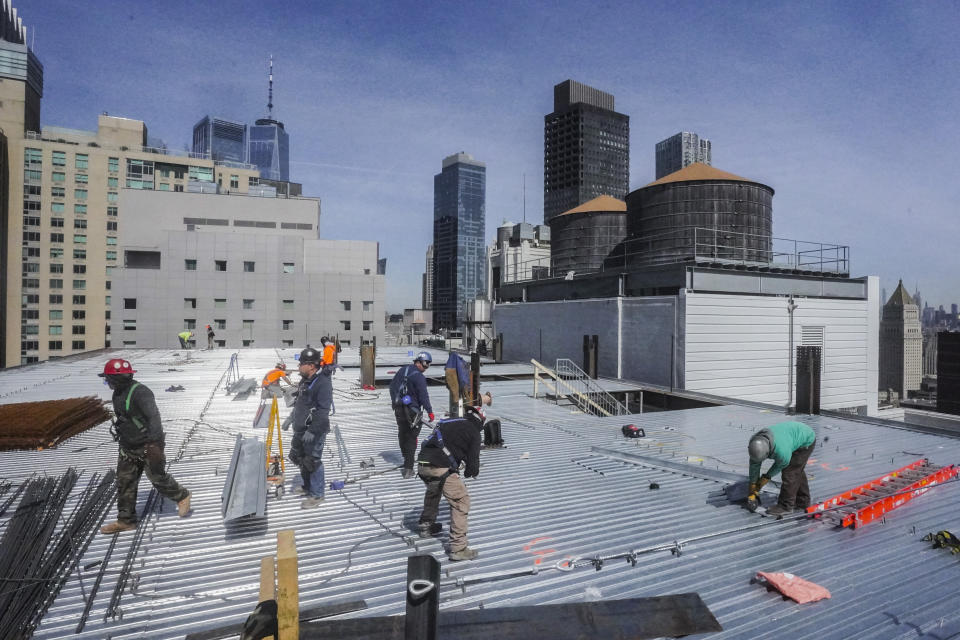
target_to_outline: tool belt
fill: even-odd
[[[433,482],[439,482],[439,491],[442,491],[444,484],[448,477],[458,472],[458,469],[448,469],[442,476],[436,477],[425,477],[418,474],[418,477],[427,485]],[[422,462],[420,462],[421,465],[426,466],[434,467],[434,465]]]

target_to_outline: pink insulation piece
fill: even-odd
[[[784,595],[802,604],[832,597],[830,593],[826,588],[798,577],[789,573],[776,573],[758,572],[756,577],[765,581]]]

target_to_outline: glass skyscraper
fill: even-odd
[[[664,177],[694,163],[702,163],[711,166],[711,142],[695,133],[689,132],[681,132],[657,143],[655,148],[656,156],[656,180]]]
[[[433,304],[433,324],[435,330],[462,328],[467,304],[486,291],[485,236],[485,164],[474,160],[470,154],[460,152],[443,159],[442,171],[434,177]]]
[[[245,124],[227,120],[206,116],[193,127],[193,152],[201,157],[209,158],[219,162],[228,161],[246,163],[247,128]]]
[[[249,138],[247,162],[256,166],[260,171],[261,177],[273,180],[284,181],[289,181],[289,137],[284,128],[283,123],[269,118],[255,120],[255,125],[250,126],[248,134]]]

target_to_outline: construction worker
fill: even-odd
[[[426,486],[423,508],[418,524],[418,533],[423,539],[439,533],[440,528],[436,523],[441,495],[447,500],[450,510],[449,545],[448,555],[451,561],[473,560],[479,553],[469,548],[467,539],[470,498],[465,485],[460,476],[460,466],[465,463],[464,474],[468,479],[479,475],[479,457],[481,446],[481,439],[485,418],[482,407],[466,406],[464,418],[452,418],[438,422],[431,436],[423,442],[418,459],[418,475]]]
[[[460,400],[465,404],[470,404],[470,381],[469,370],[463,358],[455,352],[451,352],[445,365],[445,380],[449,393],[449,408],[448,417],[460,417]]]
[[[777,504],[767,510],[768,515],[780,517],[795,510],[804,510],[810,505],[811,499],[807,478],[804,468],[815,446],[816,435],[812,427],[800,422],[788,421],[772,425],[754,434],[748,443],[749,465],[749,488],[748,505],[752,510],[759,506],[758,493],[763,486],[779,473],[783,476]],[[761,477],[760,473],[762,461],[771,457],[775,462]]]
[[[188,342],[194,335],[193,331],[185,330],[178,334],[179,341],[182,349],[190,349]]]
[[[323,358],[322,362],[324,366],[329,366],[333,367],[336,363],[336,353],[337,351],[335,343],[326,336],[321,338]]]
[[[98,374],[113,391],[112,401],[116,421],[110,430],[119,446],[119,454],[117,466],[117,496],[118,520],[101,528],[101,533],[110,534],[137,529],[137,514],[136,510],[138,486],[143,472],[160,494],[176,503],[180,518],[190,514],[190,492],[179,484],[166,470],[166,459],[164,453],[165,439],[160,416],[152,391],[141,383],[133,379],[134,371],[128,361],[121,359],[111,359],[106,364],[102,373]]]
[[[281,380],[291,387],[295,386],[288,378],[284,362],[278,362],[273,370],[272,368],[264,377],[261,384],[262,390],[261,398],[266,399],[274,396],[278,397],[284,394],[281,384]]]
[[[214,350],[214,340],[215,334],[210,324],[206,325],[206,331],[208,343],[208,350]]]
[[[322,354],[309,346],[300,352],[299,371],[301,378],[293,411],[293,435],[289,459],[299,467],[303,485],[296,490],[306,496],[300,508],[307,509],[318,507],[324,500],[324,467],[321,459],[326,437],[330,430],[329,411],[332,400],[332,383],[329,369],[322,366]]]
[[[418,353],[412,364],[401,367],[397,372],[390,385],[390,394],[398,428],[399,445],[403,456],[402,477],[408,480],[416,475],[413,469],[418,439],[422,423],[422,415],[425,410],[431,423],[435,418],[426,385],[426,380],[423,374],[432,363],[432,357],[429,352],[423,351]]]

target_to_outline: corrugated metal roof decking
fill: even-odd
[[[768,410],[730,406],[600,419],[530,398],[530,380],[484,383],[495,395],[494,413],[502,417],[508,448],[484,451],[480,477],[467,483],[472,497],[470,541],[482,553],[476,561],[454,565],[445,561],[440,540],[420,540],[412,530],[422,502],[422,484],[393,472],[363,480],[329,496],[320,508],[305,513],[292,493],[269,502],[267,520],[224,527],[219,514],[220,492],[236,433],[255,434],[250,422],[260,400],[235,401],[214,388],[229,360],[229,352],[194,352],[186,364],[167,351],[124,353],[141,372],[137,376],[156,391],[168,432],[168,454],[173,458],[191,427],[198,426],[172,473],[194,492],[194,515],[177,519],[171,505],[151,521],[134,566],[133,590],[123,595],[119,620],[102,622],[130,538],[121,536],[82,638],[182,637],[188,632],[242,621],[256,600],[259,557],[273,553],[276,530],[295,528],[300,558],[301,608],[363,597],[370,607],[347,617],[402,614],[406,555],[419,550],[437,555],[448,577],[528,570],[539,556],[541,574],[441,590],[444,608],[582,601],[586,587],[598,588],[605,599],[698,591],[726,630],[709,637],[920,637],[930,631],[943,638],[960,629],[955,599],[960,563],[919,540],[928,531],[959,528],[960,484],[935,489],[895,511],[886,521],[854,530],[837,530],[815,521],[785,522],[688,545],[679,558],[665,552],[641,556],[635,569],[624,561],[565,573],[545,569],[568,556],[614,553],[758,523],[758,517],[732,506],[715,507],[707,500],[723,483],[698,477],[699,468],[746,473],[745,442],[753,430],[784,418]],[[808,419],[821,438],[809,468],[814,497],[839,492],[925,455],[940,464],[958,461],[960,440],[818,416]],[[346,370],[335,377],[337,414],[331,418],[343,435],[343,453],[331,433],[324,456],[328,480],[361,475],[360,460],[374,456],[381,471],[397,460],[396,428],[384,392],[356,394],[356,371]],[[102,426],[49,451],[0,453],[0,476],[18,480],[41,468],[55,474],[70,464],[93,471],[114,465],[116,451]],[[15,384],[31,383],[10,402],[88,394],[97,386],[98,359],[0,372],[0,394]],[[788,603],[748,582],[757,570],[792,572],[830,588],[834,598],[804,607]],[[42,622],[37,638],[71,637],[97,567],[90,569],[80,582],[72,577]],[[691,465],[688,474],[618,460],[592,450],[594,446]],[[274,364],[273,350],[241,351],[241,373],[256,377]],[[100,535],[85,554],[81,567],[103,558],[109,539]],[[646,428],[647,438],[627,441],[618,430],[628,420]],[[429,387],[434,407],[446,407],[445,389]],[[382,358],[399,361],[407,351],[380,348]],[[187,387],[181,394],[161,391],[170,383]],[[195,423],[212,393],[213,400],[202,424]],[[42,384],[46,377],[71,372],[55,383]],[[142,483],[141,508],[149,485]]]

